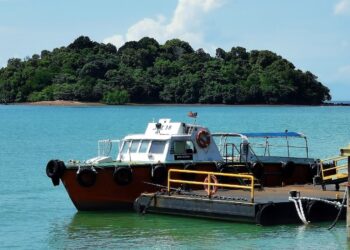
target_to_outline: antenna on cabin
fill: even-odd
[[[194,118],[194,124],[196,124],[197,114],[197,112],[192,112],[191,110],[188,114],[188,115],[190,118]]]

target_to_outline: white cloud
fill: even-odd
[[[125,43],[125,41],[122,35],[114,35],[112,36],[107,38],[103,40],[103,43],[108,44],[106,43],[110,43],[114,45],[119,48],[120,47]]]
[[[146,36],[152,37],[163,44],[166,40],[176,38],[182,39],[190,43],[194,47],[198,48],[201,47],[210,50],[212,49],[213,45],[207,44],[204,40],[204,36],[200,26],[206,13],[223,6],[223,0],[178,0],[178,3],[171,19],[168,22],[165,16],[160,15],[155,18],[144,18],[130,27],[125,35],[119,35],[121,34],[114,35],[103,40],[104,43],[111,43],[119,47],[127,41],[138,40]]]
[[[343,14],[350,14],[350,0],[340,0],[335,6],[334,10],[334,14],[338,15]]]

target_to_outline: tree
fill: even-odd
[[[106,93],[103,99],[103,102],[107,103],[105,104],[118,105],[124,104],[128,102],[129,102],[129,95],[127,91],[125,90],[113,90],[115,91],[111,91],[107,93]]]
[[[146,36],[138,41],[130,41],[124,44],[119,50],[111,44],[102,44],[92,41],[87,36],[80,36],[66,47],[55,48],[51,51],[43,50],[39,55],[35,54],[23,60],[15,58],[9,59],[6,67],[0,69],[0,103],[31,101],[52,100],[62,99],[67,100],[97,101],[113,104],[120,104],[129,102],[142,103],[155,103],[159,102],[174,103],[273,104],[304,104],[317,105],[331,99],[330,92],[328,88],[318,81],[317,76],[308,71],[304,72],[295,68],[292,63],[273,52],[266,50],[256,50],[248,51],[242,47],[233,47],[228,52],[218,47],[214,58],[201,49],[194,51],[190,44],[179,39],[167,40],[163,46],[154,39]]]

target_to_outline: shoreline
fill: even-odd
[[[97,102],[86,102],[76,101],[58,100],[53,101],[46,101],[34,102],[12,103],[8,103],[6,104],[2,103],[2,105],[12,105],[35,106],[311,106],[309,107],[316,106],[350,106],[350,102],[339,102],[325,103],[318,105],[314,105],[292,104],[201,104],[197,103],[193,104],[187,104],[165,103],[128,103],[121,105],[108,105],[103,103]]]
[[[8,105],[15,105],[34,106],[105,106],[107,105],[102,103],[96,102],[89,102],[71,101],[61,100],[57,100],[55,101],[49,101],[31,102],[15,103],[11,103]]]

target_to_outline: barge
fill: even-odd
[[[307,224],[311,222],[329,221],[333,221],[337,216],[341,219],[345,219],[346,215],[345,196],[345,188],[338,190],[330,190],[324,191],[321,187],[310,184],[286,186],[282,187],[256,187],[254,176],[245,174],[225,174],[212,172],[180,170],[173,169],[169,171],[167,188],[155,193],[143,193],[140,197],[135,200],[134,209],[140,213],[155,213],[196,217],[257,224],[265,226],[282,224],[301,223]],[[184,172],[207,176],[204,182],[192,181],[176,177],[174,174]],[[202,190],[186,190],[172,187],[178,183],[202,186]],[[235,182],[227,181],[232,178]],[[224,181],[221,177],[227,177]],[[238,178],[241,182],[237,182]]]
[[[317,174],[318,160],[308,156],[307,137],[300,133],[286,131],[279,133],[211,133],[209,129],[204,126],[197,124],[195,118],[193,123],[173,122],[169,119],[161,119],[157,122],[150,122],[147,126],[145,133],[128,135],[120,140],[102,140],[98,142],[98,156],[87,160],[70,160],[65,162],[61,160],[50,160],[46,167],[46,173],[56,187],[62,182],[76,208],[80,210],[108,210],[131,209],[136,198],[145,192],[156,192],[167,184],[168,171],[172,169],[195,171],[208,171],[220,173],[243,173],[252,175],[255,179],[255,185],[262,187],[280,187],[296,184],[309,184],[313,182],[313,177]],[[188,173],[177,173],[189,181],[204,181],[205,177]],[[261,153],[259,154],[252,141],[258,138],[263,139],[263,143],[257,144],[260,149]],[[285,146],[274,147],[272,140],[284,140]],[[191,190],[203,189],[191,184],[185,184],[182,188]],[[294,146],[292,141],[300,139],[305,143],[301,146]],[[275,156],[271,152],[273,148],[277,148],[277,155],[283,150],[284,156]],[[293,155],[293,149],[301,149],[305,155]],[[196,118],[196,114],[191,113],[191,117]],[[119,151],[112,155],[113,149]]]

